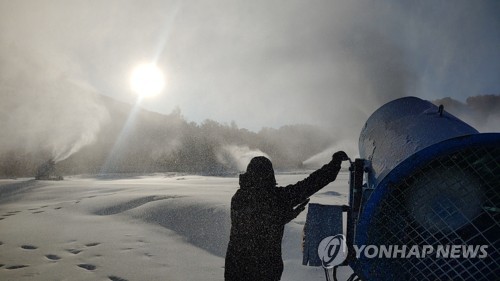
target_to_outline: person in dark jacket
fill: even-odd
[[[253,158],[248,165],[246,173],[240,175],[240,188],[231,199],[231,232],[225,260],[225,280],[251,281],[280,280],[283,270],[281,245],[285,224],[291,221],[303,210],[309,201],[309,197],[331,182],[335,180],[341,167],[341,163],[349,158],[344,152],[340,151],[333,155],[331,162],[314,172],[305,179],[295,184],[284,187],[277,187],[272,164],[270,160],[262,156]]]

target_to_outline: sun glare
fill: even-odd
[[[160,69],[153,63],[147,64],[141,64],[134,68],[131,75],[130,83],[132,91],[139,95],[141,97],[148,97],[158,95],[163,89],[165,85],[164,75]]]

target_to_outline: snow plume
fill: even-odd
[[[252,158],[259,156],[264,156],[270,158],[267,154],[257,149],[253,150],[247,146],[229,145],[223,145],[217,155],[217,159],[220,163],[229,168],[233,170],[241,171],[245,171],[248,164]]]
[[[39,53],[32,51],[20,50],[12,46],[7,47],[0,43],[0,92],[2,96],[0,106],[0,125],[4,132],[3,136],[0,140],[0,154],[12,152],[35,155],[45,155],[57,162],[64,160],[85,146],[94,142],[103,122],[107,121],[109,117],[107,109],[99,103],[99,97],[90,86],[78,81],[72,80],[71,75],[74,68],[69,61],[61,60],[59,56],[51,56],[46,53]]]
[[[455,115],[481,132],[500,132],[500,95],[480,95],[478,96],[474,96],[468,97],[464,103],[449,97],[433,101],[437,105],[443,105],[444,109]]]
[[[332,160],[332,155],[336,152],[341,150],[347,153],[347,154],[353,161],[357,157],[359,157],[359,151],[358,153],[357,143],[347,140],[343,140],[336,143],[330,147],[319,153],[314,155],[306,160],[302,163],[304,167],[309,168],[318,168]]]
[[[481,95],[468,97],[464,103],[449,97],[432,101],[437,105],[443,105],[445,110],[456,116],[465,122],[482,132],[500,132],[500,95]],[[330,161],[332,154],[340,150],[344,150],[352,160],[359,155],[358,149],[357,136],[354,134],[352,140],[345,139],[338,141],[334,145],[304,161],[303,165],[308,168],[316,168]]]

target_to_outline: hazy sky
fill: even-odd
[[[0,68],[2,76],[15,76],[19,83],[54,72],[59,77],[128,103],[133,103],[135,99],[129,88],[129,75],[134,66],[141,62],[156,60],[167,76],[167,86],[161,96],[144,101],[144,108],[168,114],[178,106],[188,120],[199,122],[207,118],[229,123],[233,120],[241,127],[257,130],[264,126],[277,127],[287,124],[306,123],[322,125],[332,128],[359,127],[370,113],[384,102],[400,96],[414,95],[427,99],[434,99],[448,96],[463,101],[466,97],[481,94],[500,94],[500,1],[439,0],[417,1],[255,1],[132,1],[120,0],[92,1],[44,0],[22,1],[0,0],[0,63],[10,62]],[[36,68],[26,68],[30,60],[35,60]]]

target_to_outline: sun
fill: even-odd
[[[154,63],[147,63],[138,65],[134,68],[131,74],[130,81],[131,90],[141,97],[146,97],[155,96],[162,92],[165,85],[165,81],[163,73]]]

